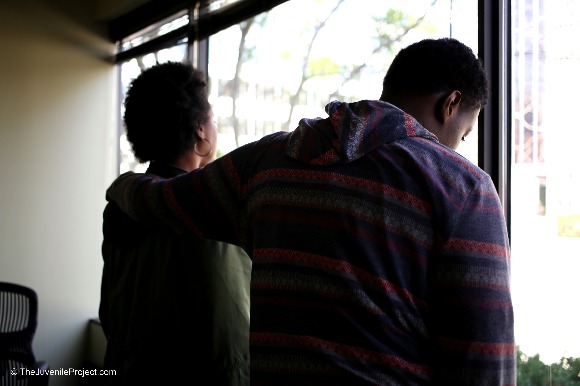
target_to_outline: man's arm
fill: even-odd
[[[157,223],[152,212],[138,210],[142,205],[134,201],[135,196],[144,200],[144,196],[140,195],[139,191],[144,185],[151,184],[156,180],[165,180],[159,177],[142,173],[126,172],[118,177],[110,186],[107,190],[106,195],[107,201],[116,203],[121,210],[129,215],[135,220],[144,222]]]
[[[442,254],[434,269],[431,294],[435,351],[434,377],[438,384],[455,385],[516,385],[516,369],[512,303],[510,288],[510,256],[508,235],[502,208],[491,180],[487,179],[476,186],[468,197],[449,238],[444,244]]]
[[[231,160],[225,156],[202,169],[198,169],[171,179],[164,179],[151,175],[128,172],[118,177],[107,190],[107,200],[114,202],[126,213],[136,220],[154,226],[161,226],[179,234],[192,234],[198,237],[218,240],[241,246],[237,226],[237,207],[239,186],[232,183],[232,179],[222,178],[225,167],[230,172],[235,173],[230,166]]]

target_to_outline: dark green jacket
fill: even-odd
[[[115,204],[109,203],[104,211],[102,253],[104,262],[99,315],[108,343],[104,368],[117,370],[117,376],[102,377],[106,384],[139,384],[156,379],[168,384],[249,385],[249,374],[248,336],[249,332],[249,287],[251,261],[242,249],[232,245],[214,241],[197,239],[190,236],[177,236],[165,230],[144,227],[123,214]],[[153,163],[147,172],[169,178],[184,172],[178,169]]]

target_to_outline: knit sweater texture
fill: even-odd
[[[242,246],[252,259],[250,330],[251,385],[516,385],[512,300],[510,295],[509,244],[502,206],[489,175],[443,144],[410,115],[383,101],[361,101],[354,103],[332,102],[326,106],[328,118],[302,119],[295,131],[276,133],[239,148],[199,170],[168,180],[130,173],[120,176],[108,190],[108,199],[116,201],[132,217],[151,224],[162,224],[176,233],[189,233]]]

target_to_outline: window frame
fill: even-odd
[[[190,15],[189,23],[168,33],[151,40],[139,46],[117,53],[113,59],[115,64],[165,48],[172,46],[185,39],[191,43],[195,41],[201,41],[218,32],[277,6],[290,0],[271,0],[258,2],[251,0],[241,0],[213,11],[207,11],[208,6],[213,0],[165,0],[161,2],[151,1],[133,10],[110,21],[108,27],[110,41],[117,42],[135,33],[180,11],[188,10]]]
[[[483,63],[490,80],[490,94],[488,105],[483,109],[478,122],[478,166],[489,174],[497,190],[504,209],[508,232],[511,226],[510,196],[511,154],[511,133],[509,129],[511,118],[510,100],[511,92],[509,84],[511,77],[511,21],[511,0],[490,1],[486,0],[478,0],[478,54]],[[188,59],[207,74],[208,66],[208,37],[231,26],[275,7],[290,0],[271,0],[265,1],[241,0],[213,11],[207,11],[209,4],[214,0],[165,0],[162,2],[150,1],[110,21],[108,25],[109,37],[113,42],[118,42],[131,35],[184,9],[188,10],[190,18],[188,24],[136,47],[117,53],[112,60],[116,64],[172,46],[185,39],[188,43]]]
[[[512,97],[510,84],[511,76],[511,1],[505,0],[490,1],[486,0],[478,0],[478,11],[479,27],[478,36],[479,56],[490,79],[489,100],[487,105],[481,112],[478,123],[479,136],[478,153],[478,166],[490,175],[495,186],[502,203],[509,233],[511,228],[511,209],[510,202],[511,190],[509,181],[511,181],[511,130],[509,130],[511,119],[511,113],[510,102]]]

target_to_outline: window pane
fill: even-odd
[[[212,36],[209,40],[209,74],[211,87],[210,96],[220,131],[219,148],[222,153],[276,131],[294,129],[301,117],[325,117],[324,106],[332,100],[354,101],[364,99],[379,99],[381,92],[382,80],[394,55],[404,46],[424,38],[438,38],[452,35],[468,45],[477,53],[477,2],[470,0],[418,0],[414,1],[338,0],[292,0],[264,13]],[[477,130],[460,147],[458,151],[477,163]]]
[[[230,5],[234,3],[236,3],[240,0],[209,0],[207,4],[206,5],[208,11],[213,12]]]
[[[152,25],[124,39],[120,42],[119,49],[121,51],[125,51],[131,48],[133,48],[183,26],[189,24],[189,17],[186,10],[180,12]]]
[[[580,293],[580,174],[578,167],[580,156],[576,145],[580,142],[580,131],[577,124],[578,99],[575,90],[580,89],[580,45],[575,37],[580,35],[580,2],[573,0],[515,0],[512,5],[512,87],[513,95],[511,208],[512,228],[512,272],[517,341],[521,351],[529,357],[537,354],[544,364],[558,364],[550,367],[535,367],[535,374],[542,377],[541,384],[577,384],[580,362],[573,366],[568,363],[560,363],[562,357],[580,358],[580,310],[578,298]],[[569,374],[568,381],[558,381],[556,372]],[[525,358],[520,367],[532,366],[532,361]],[[527,384],[527,380],[520,379],[520,383]]]

